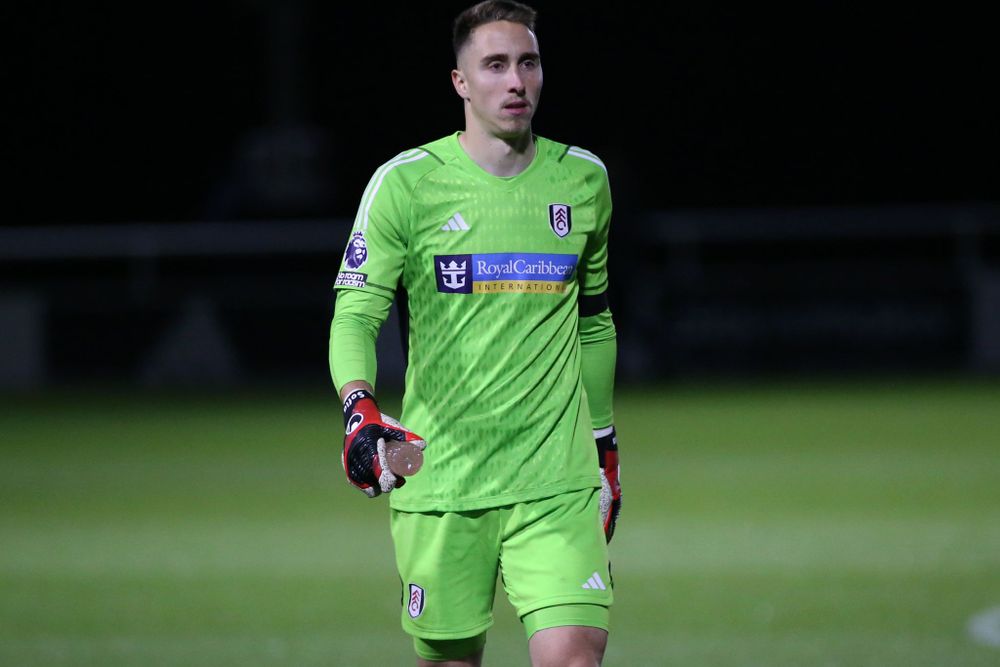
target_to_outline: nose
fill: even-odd
[[[508,76],[508,81],[509,91],[519,94],[523,94],[525,90],[525,86],[521,74],[519,67],[513,67],[509,69]]]

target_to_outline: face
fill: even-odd
[[[452,80],[458,94],[467,101],[467,125],[474,124],[494,136],[505,139],[517,137],[529,132],[542,87],[542,72],[536,36],[525,26],[518,23],[499,21],[478,26],[472,33],[469,41],[459,53],[458,68],[452,72]]]

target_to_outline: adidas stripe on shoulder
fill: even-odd
[[[570,146],[566,152],[567,155],[576,157],[593,163],[597,165],[607,174],[607,169],[604,163],[592,152],[576,146]]]
[[[428,157],[429,153],[420,149],[412,149],[401,153],[378,168],[373,175],[363,194],[361,203],[355,220],[354,229],[366,230],[368,226],[369,213],[373,202],[387,175],[396,168]]]

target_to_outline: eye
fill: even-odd
[[[501,61],[492,61],[488,63],[487,67],[490,71],[495,72],[502,72],[505,68],[505,64]]]
[[[523,69],[530,70],[536,69],[538,66],[538,61],[529,59],[521,62],[521,66]]]

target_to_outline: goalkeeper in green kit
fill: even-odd
[[[531,126],[543,83],[533,8],[513,1],[488,0],[463,11],[454,22],[455,68],[450,75],[465,110],[465,130],[401,153],[377,169],[363,195],[335,285],[337,296],[330,341],[330,369],[344,405],[346,433],[342,459],[349,481],[371,497],[390,492],[391,531],[402,586],[402,628],[413,637],[419,665],[480,665],[498,576],[528,635],[532,665],[599,665],[603,659],[613,595],[608,550],[621,502],[612,401],[616,348],[615,330],[607,301],[607,243],[612,204],[605,165],[590,151],[532,135]],[[394,300],[405,302],[408,356],[402,412],[398,422],[380,412],[374,395],[376,338]],[[392,471],[387,457],[396,439],[425,449],[422,470],[406,478]]]

